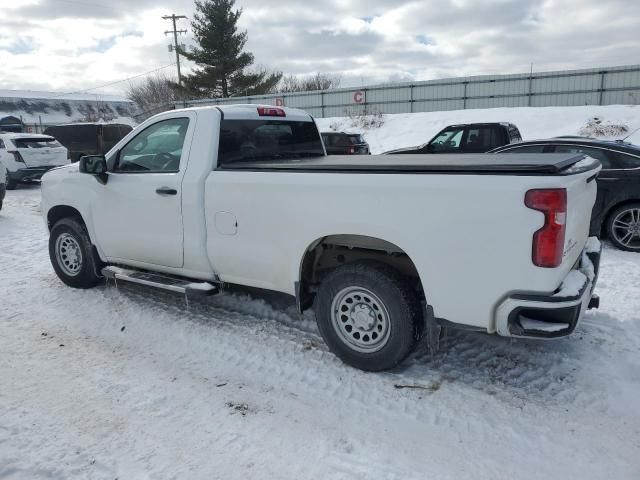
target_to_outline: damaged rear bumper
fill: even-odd
[[[597,281],[602,247],[597,238],[590,237],[576,266],[568,275],[555,293],[549,295],[529,294],[513,294],[501,303],[496,312],[496,323],[497,333],[504,336],[531,338],[555,338],[568,335],[573,332],[578,323],[587,309],[599,307],[599,298],[593,292]]]

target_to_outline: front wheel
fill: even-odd
[[[49,240],[49,254],[52,265],[58,277],[67,285],[75,288],[86,289],[93,287],[99,282],[101,278],[98,273],[99,261],[94,255],[91,242],[83,224],[72,218],[66,218],[57,222],[52,228]]]
[[[631,203],[617,208],[609,215],[607,223],[607,233],[610,240],[617,248],[629,251],[640,252],[640,203]]]
[[[328,274],[321,283],[316,299],[316,314],[318,327],[322,336],[332,352],[349,365],[367,371],[378,371],[393,368],[405,359],[413,350],[420,335],[421,318],[419,304],[416,294],[404,277],[384,265],[364,263],[340,266]]]

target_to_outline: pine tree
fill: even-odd
[[[195,39],[198,45],[189,52],[182,51],[183,56],[196,63],[197,67],[194,73],[185,77],[185,88],[191,93],[199,96],[222,97],[261,94],[271,91],[283,76],[281,72],[270,72],[264,69],[248,70],[254,61],[253,55],[243,50],[247,40],[247,32],[238,31],[237,23],[243,9],[234,10],[235,0],[196,0],[196,13],[191,24]]]

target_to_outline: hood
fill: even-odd
[[[55,181],[56,179],[60,179],[70,174],[79,173],[79,164],[76,162],[54,168],[46,172],[41,179],[41,183],[43,184],[46,182]]]

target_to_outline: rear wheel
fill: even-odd
[[[95,286],[101,279],[98,273],[101,264],[94,254],[91,242],[83,224],[74,218],[66,218],[57,222],[51,230],[49,241],[49,254],[52,265],[59,278],[67,285],[76,288],[86,289]]]
[[[629,251],[640,252],[640,202],[636,202],[621,206],[615,209],[609,216],[607,222],[607,233],[610,240],[617,248]]]
[[[413,350],[420,335],[421,318],[419,304],[415,293],[407,281],[399,274],[384,265],[363,263],[342,266],[329,273],[322,282],[316,298],[316,311],[317,321],[320,332],[331,351],[349,365],[366,371],[377,371],[393,368],[405,359]]]

